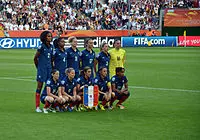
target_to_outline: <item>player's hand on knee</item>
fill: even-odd
[[[48,101],[49,103],[53,103],[54,99],[54,98],[50,96],[46,96],[45,101]]]
[[[80,101],[81,101],[81,98],[78,94],[77,96],[77,100]]]
[[[124,94],[128,95],[129,92],[127,91],[125,91]]]

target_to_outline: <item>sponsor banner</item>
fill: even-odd
[[[37,48],[41,43],[40,44],[40,39],[38,38],[0,38],[0,50],[1,48],[5,49],[18,48],[20,49],[21,48]]]
[[[196,27],[200,26],[200,10],[198,9],[166,9],[164,15],[164,26],[167,27]]]
[[[38,48],[38,45],[39,47],[41,43],[39,38],[0,38],[0,50],[1,48],[5,49],[16,48],[14,49],[27,48]],[[113,44],[115,39],[120,39],[121,41],[121,37],[92,37],[92,38],[94,42],[94,47],[100,47],[100,45],[104,43],[108,43],[109,47],[113,47]],[[84,47],[85,41],[86,38],[77,38],[77,47]],[[66,48],[70,47],[70,43],[69,45],[68,40],[69,39],[65,38],[66,44],[65,42],[65,46]]]
[[[67,37],[71,36],[82,37],[115,37],[128,36],[132,36],[134,34],[138,33],[143,34],[145,32],[147,35],[149,31],[147,30],[136,30],[138,31],[132,30],[65,30],[67,31],[63,31],[63,34],[62,32],[61,37]],[[33,30],[29,31],[9,31],[9,36],[12,37],[19,37],[23,38],[25,37],[36,38],[40,37],[40,34],[44,31],[42,30]],[[54,37],[58,36],[58,32],[56,30],[54,31],[50,30],[51,33],[52,31],[53,37]],[[160,31],[154,30],[154,31],[156,35],[157,36],[161,35]],[[4,37],[5,36],[0,36],[0,37]]]
[[[122,47],[173,47],[177,46],[178,42],[177,44],[178,40],[177,42],[177,37],[175,36],[164,37],[160,36],[161,37],[122,37]]]
[[[179,46],[185,46],[185,42],[186,44],[186,46],[189,47],[200,47],[200,36],[179,36],[178,38],[179,42]]]

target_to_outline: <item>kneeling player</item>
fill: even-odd
[[[91,77],[92,71],[90,67],[85,67],[82,72],[81,77],[80,76],[77,80],[77,90],[78,94],[81,98],[81,100],[79,104],[82,102],[83,102],[83,90],[84,86],[89,86],[93,85],[93,78]]]
[[[121,67],[117,67],[116,70],[116,75],[113,76],[111,80],[111,84],[113,92],[115,93],[115,97],[111,99],[110,105],[112,105],[114,101],[118,99],[120,101],[115,105],[121,109],[124,109],[124,106],[122,104],[130,95],[129,91],[128,90],[128,81],[126,77],[127,76],[124,76],[125,69]],[[124,89],[123,87],[124,85]]]
[[[50,79],[48,81],[47,79],[46,85],[43,91],[40,99],[43,104],[45,104],[44,109],[43,107],[43,112],[46,113],[48,113],[48,110],[51,105],[54,104],[52,112],[56,112],[55,109],[55,105],[57,101],[59,104],[63,104],[65,103],[65,99],[61,96],[61,89],[60,84],[58,78],[59,80],[59,71],[57,70],[53,70],[51,75],[52,75]]]
[[[68,109],[71,113],[72,109],[72,107],[73,107],[78,104],[78,102],[82,101],[81,100],[81,97],[78,95],[77,94],[76,86],[77,84],[75,77],[74,79],[75,75],[75,70],[72,68],[67,68],[66,71],[67,76],[61,81],[61,88],[62,86],[61,91],[63,96],[66,100],[66,101],[70,102],[70,106],[69,104]]]
[[[110,101],[112,95],[113,97],[114,95],[114,93],[113,93],[111,88],[110,81],[107,75],[107,68],[105,67],[103,67],[99,69],[99,73],[95,79],[94,80],[94,85],[98,85],[99,89],[99,101],[102,101],[102,103],[98,106],[102,109],[100,110],[105,110],[104,106]],[[109,105],[109,109],[111,109],[110,107]]]

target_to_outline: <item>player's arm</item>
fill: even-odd
[[[77,91],[78,92],[79,92],[83,90],[84,86],[85,85],[82,86],[79,84],[78,83],[76,87]]]
[[[105,95],[107,94],[99,90],[99,93]]]
[[[102,94],[105,95],[106,93],[105,93],[100,90],[99,90],[99,94]],[[98,84],[96,84],[94,83],[94,86],[98,86],[99,87]],[[100,88],[99,88],[100,89]]]
[[[128,82],[126,82],[125,84],[124,82],[124,88],[120,91],[123,92],[128,91]]]
[[[66,96],[70,98],[71,96],[65,92],[65,87],[63,86],[61,86],[61,94]]]
[[[73,89],[73,95],[76,96],[77,94],[77,90],[75,86]]]
[[[112,90],[113,92],[117,92],[117,93],[121,94],[121,91],[116,88],[116,84],[114,83],[111,84]]]
[[[53,70],[55,67],[55,62],[54,64],[55,59],[55,55],[56,54],[52,55],[51,62]]]
[[[124,55],[122,59],[123,65],[125,64],[126,58],[126,52],[124,52]]]
[[[84,53],[80,52],[79,57],[79,63],[78,61],[79,65],[79,71],[81,69],[83,64],[82,65],[83,61],[83,54]]]
[[[111,83],[109,81],[107,84],[109,90],[109,94],[113,93],[112,92]]]
[[[58,87],[58,96],[61,97],[62,97],[62,94],[61,89],[62,91],[61,87]]]
[[[58,99],[58,96],[55,95],[51,93],[51,88],[47,86],[46,89],[47,87],[47,95],[52,97],[56,99]]]
[[[36,69],[38,66],[38,57],[40,56],[40,52],[38,51],[37,51],[34,57],[34,62]]]
[[[94,68],[95,74],[97,72],[97,68],[98,60],[96,59],[94,59]]]

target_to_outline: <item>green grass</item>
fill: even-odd
[[[116,140],[120,139],[129,140],[137,139],[168,140],[174,139],[183,140],[196,140],[200,139],[200,76],[200,48],[127,48],[126,72],[129,82],[131,96],[124,105],[127,106],[125,110],[116,109],[112,111],[86,112],[70,112],[52,114],[34,113],[35,102],[34,95],[36,84],[35,80],[36,70],[33,64],[33,57],[36,50],[0,50],[0,136],[0,140],[16,139],[19,140],[33,140],[37,139],[44,140],[53,140],[57,139],[62,140],[70,139],[79,140],[77,139],[86,140]]]

